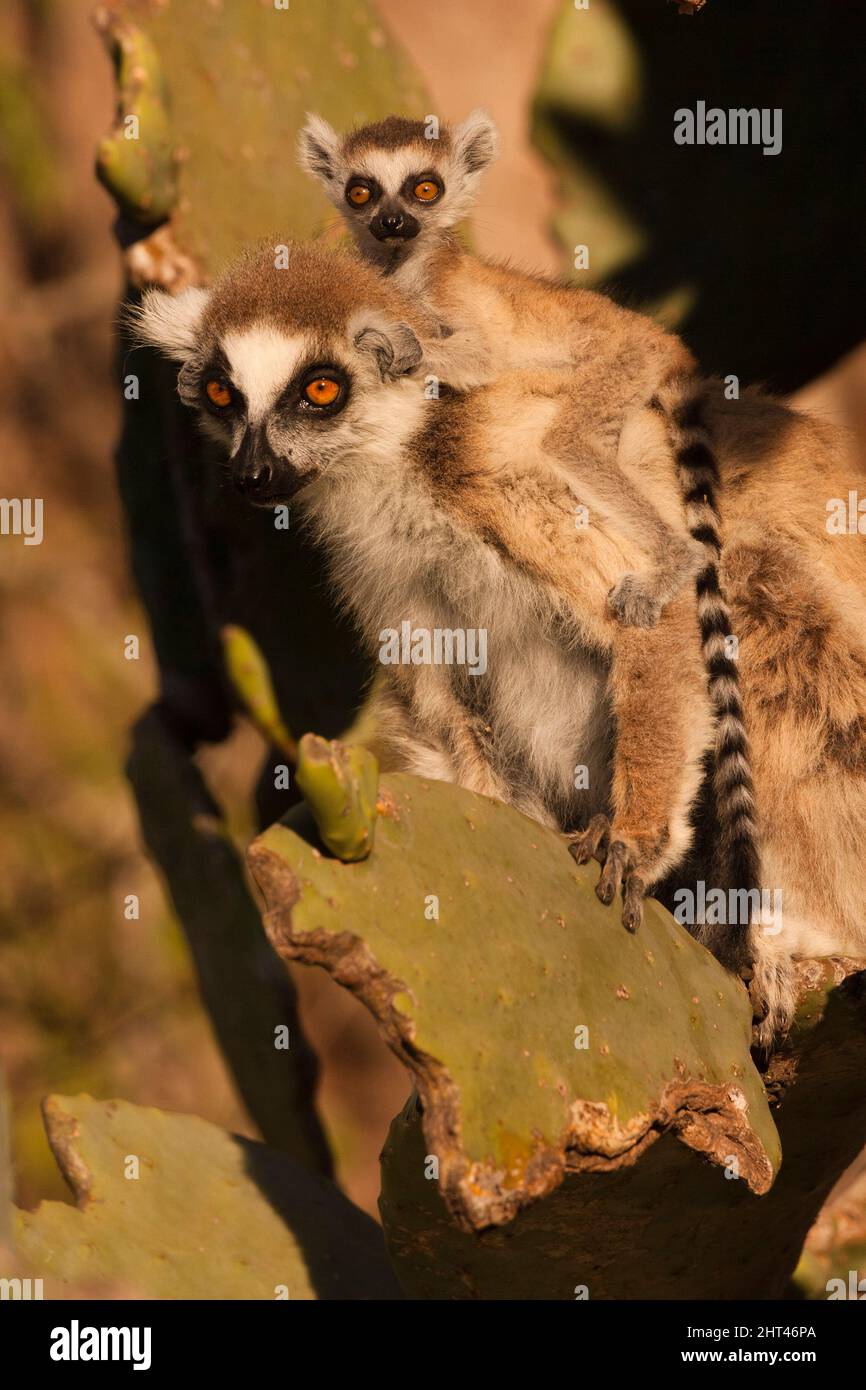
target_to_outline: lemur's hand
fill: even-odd
[[[663,605],[653,588],[651,578],[632,573],[626,573],[610,591],[607,598],[608,606],[619,622],[626,626],[644,628],[657,627],[661,616]]]
[[[638,857],[637,846],[627,839],[616,838],[616,828],[611,826],[608,816],[599,814],[591,820],[586,830],[569,844],[569,851],[578,864],[586,864],[592,857],[603,865],[595,893],[603,904],[610,905],[621,888],[623,899],[622,924],[631,932],[636,932],[643,919],[643,900],[647,891],[644,879],[635,871]]]

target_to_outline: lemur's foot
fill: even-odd
[[[601,902],[609,906],[621,889],[623,898],[622,924],[631,932],[636,932],[643,919],[643,899],[647,892],[644,880],[635,871],[636,857],[634,848],[622,839],[611,840],[612,827],[607,815],[596,815],[590,822],[586,830],[569,845],[569,851],[578,864],[586,864],[593,857],[603,866],[595,891]]]
[[[758,963],[751,958],[731,967],[733,972],[739,980],[748,996],[752,1010],[751,1049],[753,1061],[760,1072],[766,1070],[772,1051],[774,1024],[766,1025],[770,1010],[769,1002],[756,974]]]
[[[646,579],[640,575],[628,573],[610,590],[607,600],[610,609],[619,622],[625,626],[648,628],[657,626],[661,616],[663,605],[650,587]]]
[[[772,1056],[781,1021],[772,1004],[760,975],[753,972],[752,978],[745,982],[752,1009],[751,1055],[756,1068],[761,1072],[766,1071]]]
[[[622,922],[626,929],[634,933],[638,930],[643,920],[643,900],[647,892],[647,888],[643,879],[637,874],[632,872],[628,876],[624,885],[623,895],[624,901],[622,917]]]
[[[759,950],[754,966],[753,975],[747,985],[753,1013],[752,1038],[752,1057],[760,1072],[766,1069],[778,1045],[784,1038],[793,1020],[797,995],[797,983],[792,961],[786,956]]]
[[[766,1072],[772,1058],[774,1047],[772,1031],[767,1028],[765,1021],[753,1019],[751,1036],[750,1053],[754,1065],[760,1073]]]
[[[610,820],[605,814],[598,814],[591,819],[586,829],[571,840],[568,847],[572,856],[579,865],[587,864],[592,857],[603,863],[606,855],[610,834]]]

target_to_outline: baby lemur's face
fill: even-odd
[[[399,263],[420,245],[430,243],[465,216],[474,202],[478,177],[497,152],[496,127],[483,112],[474,112],[463,124],[451,129],[440,126],[432,139],[433,124],[393,117],[341,137],[319,116],[309,116],[299,140],[300,164],[323,183],[328,196],[344,217],[364,255],[379,263]]]
[[[233,267],[210,289],[190,289],[175,297],[148,290],[137,315],[137,335],[181,363],[177,386],[182,400],[197,411],[205,431],[226,447],[233,485],[253,504],[273,508],[325,476],[335,465],[351,468],[353,457],[392,453],[423,409],[423,390],[412,380],[423,357],[419,339],[400,315],[402,306],[374,272],[356,260],[312,247],[291,246],[277,269],[273,247],[251,254]]]

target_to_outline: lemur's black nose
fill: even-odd
[[[256,458],[245,468],[235,474],[235,485],[238,491],[245,496],[252,497],[265,491],[273,482],[273,469],[270,463],[266,459]]]
[[[270,489],[276,476],[276,459],[263,430],[248,428],[234,460],[233,473],[233,481],[236,489],[250,501],[255,501]]]
[[[397,212],[386,215],[381,217],[381,225],[384,232],[389,235],[395,235],[402,231],[404,224],[404,218],[401,213]]]

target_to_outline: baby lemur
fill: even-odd
[[[464,251],[450,230],[472,207],[481,173],[497,153],[496,127],[482,111],[452,129],[440,125],[433,140],[427,124],[393,117],[341,137],[319,116],[310,116],[298,142],[301,164],[321,182],[349,227],[361,253],[412,304],[431,316],[439,335],[425,347],[426,371],[457,389],[470,390],[494,381],[503,371],[561,368],[572,372],[570,424],[584,447],[568,459],[572,470],[581,456],[580,489],[608,512],[618,504],[632,521],[635,495],[621,467],[620,436],[628,420],[632,434],[628,454],[639,466],[642,428],[646,430],[647,452],[658,460],[658,437],[652,414],[664,425],[669,443],[668,470],[681,489],[680,518],[688,524],[681,534],[676,522],[662,525],[652,495],[641,500],[645,522],[657,541],[647,570],[636,575],[631,551],[607,601],[624,624],[655,623],[663,606],[687,586],[697,585],[699,620],[716,728],[711,762],[719,847],[718,886],[754,889],[759,879],[752,782],[736,665],[725,646],[732,625],[719,583],[720,530],[716,505],[717,469],[703,415],[704,385],[684,344],[648,318],[622,308],[598,293],[565,286],[484,261]]]
[[[637,927],[644,893],[686,854],[692,835],[690,816],[714,728],[692,592],[672,596],[652,628],[624,627],[606,604],[612,582],[634,561],[650,561],[654,550],[653,522],[595,491],[584,457],[580,380],[570,368],[509,371],[490,383],[430,399],[424,388],[426,318],[399,296],[393,285],[359,260],[309,246],[292,246],[285,268],[276,269],[273,248],[248,254],[210,289],[189,290],[175,298],[151,290],[140,307],[140,336],[181,362],[179,393],[228,451],[235,484],[250,501],[269,508],[293,499],[328,554],[333,581],[371,656],[381,658],[390,633],[408,633],[401,657],[383,665],[377,693],[382,762],[496,796],[575,837],[578,859],[600,858],[599,896],[609,904],[621,889],[625,925]],[[681,504],[662,417],[651,410],[626,422],[618,445],[622,475],[636,498],[645,484],[663,523],[673,525]],[[435,657],[436,637],[470,632],[486,634],[487,670]],[[577,479],[589,478],[590,525],[576,525]],[[727,934],[729,959],[748,949],[749,924]]]

